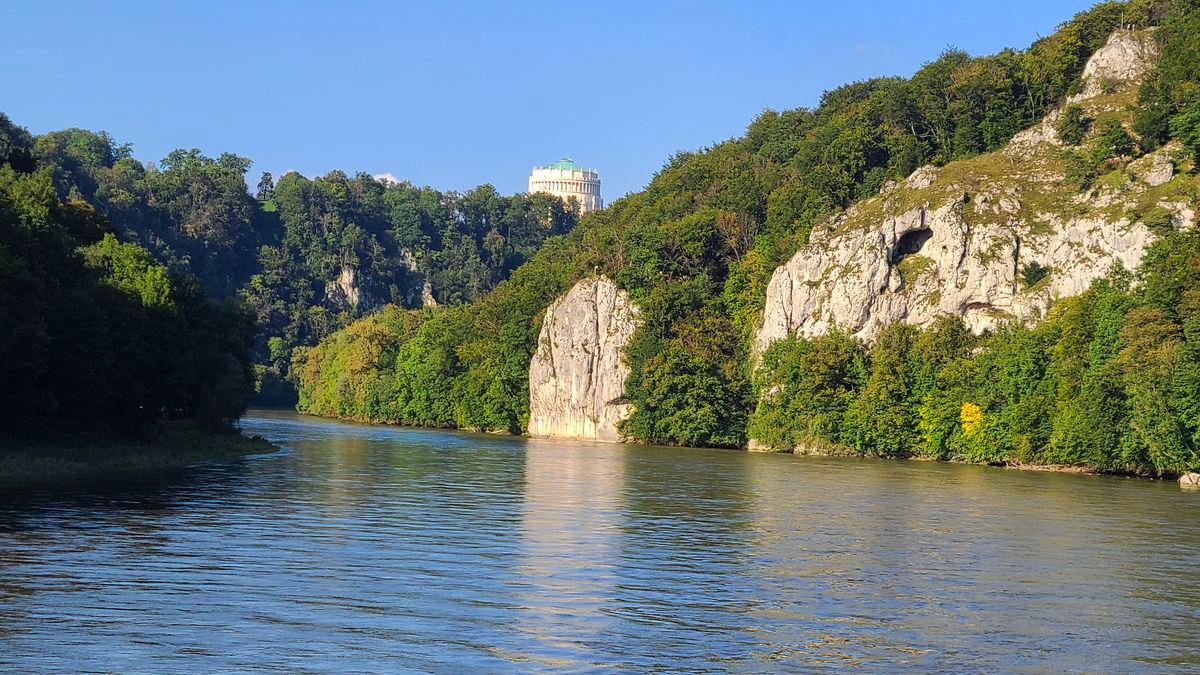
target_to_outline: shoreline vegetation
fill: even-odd
[[[875,460],[896,460],[970,465],[1022,471],[1145,479],[1172,482],[1178,481],[1183,474],[1165,474],[1156,476],[1145,472],[1107,470],[1081,465],[1032,463],[1016,461],[984,462],[950,458],[946,459],[924,456],[877,456],[858,452],[848,448],[821,450],[785,450],[757,447],[723,448],[648,443],[664,447],[690,447],[698,449],[723,449],[733,452],[752,452],[758,454],[773,454],[823,458],[849,458]],[[570,441],[575,439],[533,437],[526,433],[515,434],[500,430],[491,430],[409,424],[375,419],[339,417],[335,415],[307,412],[285,408],[279,410],[291,410],[303,416],[340,422],[411,429],[497,436],[535,440]],[[644,444],[639,442],[624,441],[613,445]],[[599,443],[609,443],[606,441],[593,441]]]
[[[81,481],[183,468],[205,461],[231,459],[278,451],[278,447],[259,436],[248,436],[235,429],[225,431],[209,429],[188,421],[161,422],[140,438],[87,435],[66,435],[33,439],[0,439],[0,490],[65,481]]]

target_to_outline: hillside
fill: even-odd
[[[927,166],[822,224],[803,248],[773,274],[754,347],[763,360],[758,383],[761,395],[749,426],[752,448],[1075,466],[1124,473],[1176,474],[1196,466],[1197,319],[1196,216],[1200,198],[1195,149],[1173,140],[1155,149],[1144,137],[1135,139],[1160,44],[1152,30],[1118,30],[1091,59],[1076,94],[998,151],[938,167]]]
[[[577,218],[560,200],[544,195],[501,196],[488,184],[460,194],[334,171],[312,180],[291,172],[275,182],[270,173],[261,175],[255,195],[247,191],[246,176],[252,161],[228,152],[213,159],[196,150],[176,150],[157,163],[137,161],[128,144],[119,144],[106,133],[71,128],[34,137],[0,113],[0,164],[11,163],[19,170],[47,169],[60,200],[87,203],[110,222],[121,241],[139,244],[173,272],[195,276],[207,292],[217,298],[239,298],[253,310],[260,326],[254,349],[261,402],[284,402],[295,399],[287,378],[291,352],[296,346],[309,345],[354,320],[389,303],[408,307],[469,302],[480,298],[534,253],[546,237],[572,230]]]
[[[1054,300],[1080,294],[1115,265],[1134,271],[1162,229],[1190,230],[1195,224],[1193,161],[1178,143],[1171,143],[1130,162],[1139,153],[1132,135],[1139,87],[1153,66],[1157,48],[1152,30],[1118,31],[1091,59],[1081,81],[1082,92],[1069,97],[1070,115],[1082,121],[1079,136],[1066,143],[1056,128],[1064,119],[1063,109],[1052,110],[1042,122],[1020,133],[1002,149],[943,166],[924,166],[904,180],[885,185],[878,196],[862,200],[813,231],[807,244],[775,272],[767,291],[762,328],[756,333],[758,351],[791,334],[809,337],[826,334],[834,325],[867,342],[882,329],[899,320],[924,328],[945,314],[959,316],[975,334],[1013,321],[1026,322],[1043,318]]]
[[[646,189],[584,219],[570,234],[550,239],[534,257],[479,303],[419,316],[391,309],[351,327],[297,356],[301,411],[369,420],[524,432],[530,428],[530,403],[555,390],[568,397],[537,411],[539,429],[560,427],[543,413],[558,406],[567,417],[589,407],[598,421],[610,405],[625,410],[619,431],[624,438],[669,443],[787,448],[810,444],[850,452],[1046,462],[1052,425],[1014,441],[987,436],[991,456],[931,444],[926,435],[960,433],[978,407],[982,427],[1011,430],[1018,420],[1004,406],[1022,397],[945,400],[939,430],[924,430],[919,408],[942,372],[919,372],[917,345],[954,335],[950,353],[963,368],[982,367],[988,346],[1042,334],[1018,324],[1054,312],[1056,298],[1082,293],[1118,259],[1128,271],[1146,254],[1140,278],[1124,273],[1096,281],[1120,308],[1113,339],[1165,271],[1156,260],[1186,261],[1191,239],[1183,230],[1194,208],[1194,155],[1199,142],[1195,99],[1197,12],[1189,3],[1098,4],[1023,51],[975,58],[951,49],[909,78],[879,78],[826,92],[816,110],[766,111],[742,136],[706,150],[673,156]],[[595,320],[591,334],[563,333],[561,320],[543,326],[544,310],[576,282],[600,274],[627,296],[637,315],[623,352],[627,378],[609,363],[602,333],[629,327]],[[1117,34],[1148,41],[1138,73],[1095,74],[1109,59],[1087,60]],[[1045,393],[1050,341],[1040,345],[1027,379],[1011,385],[1035,389],[1051,409],[1078,381]],[[818,300],[810,307],[771,313],[787,304],[769,287],[790,267],[810,270],[793,278]],[[1125,459],[1103,465],[1114,470],[1177,471],[1149,460],[1144,441],[1129,440]],[[1172,289],[1155,300],[1180,335],[1185,321],[1178,304],[1188,282],[1171,271]],[[974,255],[979,269],[948,282],[954,251]],[[955,243],[921,236],[942,222],[970,230]],[[888,300],[848,300],[849,314],[828,297],[882,290]],[[1073,139],[1071,147],[1033,141],[1061,128]],[[866,269],[854,260],[869,252],[876,262],[866,284],[853,281]],[[1062,454],[1065,462],[1101,466],[1100,458]],[[1146,179],[1171,160],[1171,180]],[[759,329],[764,319],[777,330],[769,341]],[[625,395],[603,401],[615,380]],[[885,225],[893,238],[873,247]],[[1118,418],[1135,396],[1125,390]],[[865,307],[862,324],[847,320]],[[1070,253],[1096,247],[1094,257]],[[539,375],[539,362],[557,364]],[[569,422],[562,429],[593,428]]]
[[[202,458],[262,450],[271,446],[238,436],[233,428],[254,391],[252,366],[253,317],[241,307],[208,298],[193,278],[172,273],[138,245],[118,241],[109,223],[87,204],[57,198],[49,171],[17,160],[0,163],[0,341],[0,480],[43,480],[55,485],[67,475],[94,476],[107,471],[177,466]],[[0,145],[1,159],[12,160],[12,145]]]

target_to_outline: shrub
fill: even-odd
[[[1032,288],[1049,275],[1051,268],[1035,261],[1031,261],[1022,266],[1021,271],[1021,277],[1026,289]]]
[[[1060,139],[1067,145],[1076,146],[1081,143],[1090,129],[1092,120],[1085,115],[1082,107],[1076,104],[1070,104],[1064,109],[1056,124],[1056,131]]]

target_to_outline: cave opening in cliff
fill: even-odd
[[[894,264],[900,261],[904,256],[915,254],[919,252],[927,241],[932,237],[932,229],[921,229],[908,232],[901,236],[896,246],[892,255],[892,263]]]

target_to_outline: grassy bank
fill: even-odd
[[[81,480],[127,473],[148,472],[184,467],[201,461],[233,458],[275,451],[275,446],[260,437],[248,437],[236,432],[223,432],[207,429],[189,422],[160,423],[142,439],[127,439],[68,435],[46,436],[33,440],[0,438],[0,488],[23,484]]]

